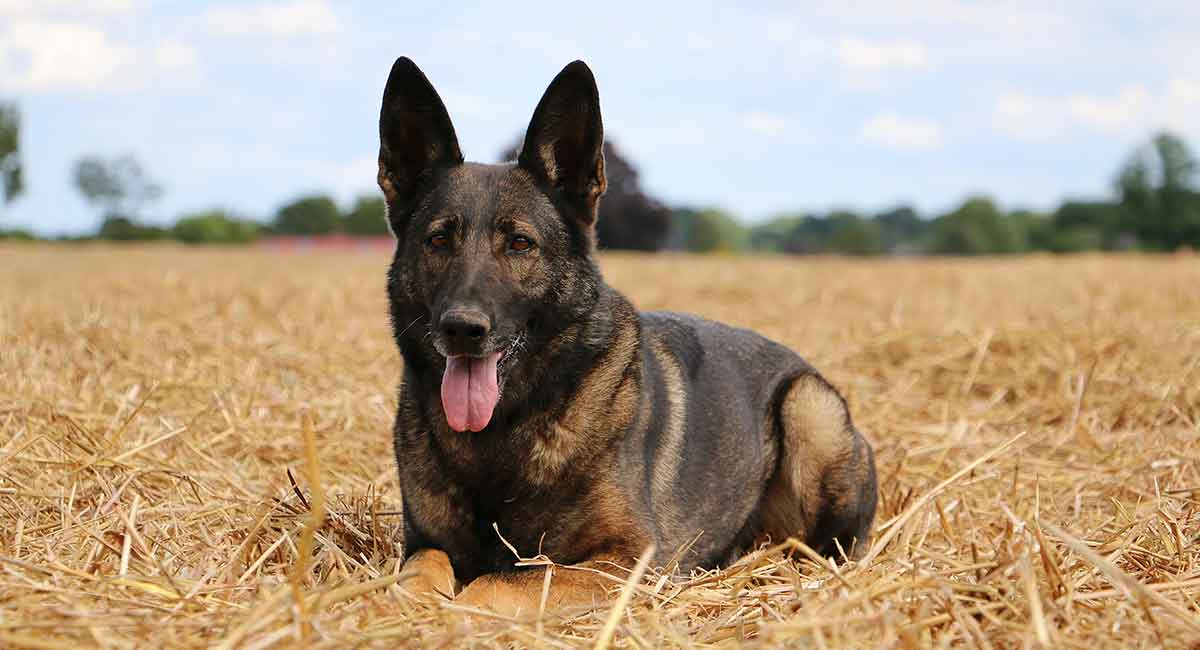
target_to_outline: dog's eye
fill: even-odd
[[[526,237],[517,235],[511,238],[509,242],[509,250],[516,252],[525,252],[529,250],[533,247],[532,241]]]
[[[444,250],[449,246],[449,239],[447,235],[439,233],[430,236],[426,241],[429,248],[439,251]]]

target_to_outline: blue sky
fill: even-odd
[[[720,206],[752,222],[782,211],[852,207],[869,211],[905,201],[927,212],[946,209],[970,193],[987,192],[1009,207],[1048,208],[1065,196],[1102,196],[1126,153],[1157,128],[1172,128],[1200,149],[1200,2],[978,2],[943,0],[733,4],[612,2],[546,7],[530,3],[383,3],[283,0],[213,3],[136,0],[0,0],[0,97],[20,104],[29,190],[19,202],[0,210],[0,225],[32,227],[43,234],[94,229],[98,218],[69,184],[72,164],[80,155],[134,152],[167,190],[164,199],[147,210],[148,221],[168,222],[184,211],[223,206],[262,219],[300,192],[327,191],[345,201],[373,189],[379,97],[392,61],[401,54],[412,57],[431,79],[448,105],[467,158],[489,162],[522,131],[546,83],[569,61],[582,57],[597,74],[607,134],[640,167],[646,188],[671,203]]]

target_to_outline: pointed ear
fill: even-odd
[[[518,160],[519,165],[548,185],[561,191],[565,199],[579,206],[581,218],[590,226],[595,223],[598,202],[606,187],[603,152],[603,132],[597,87],[592,72],[582,61],[574,61],[566,66],[550,84],[534,112]]]
[[[415,64],[406,57],[400,57],[393,65],[384,91],[380,116],[380,143],[378,182],[386,197],[394,232],[397,218],[411,211],[422,179],[436,169],[461,164],[463,158],[452,123],[445,106],[430,82]]]

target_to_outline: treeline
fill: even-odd
[[[249,243],[263,236],[284,235],[321,235],[339,233],[355,236],[379,236],[388,234],[383,198],[364,196],[358,198],[347,210],[342,210],[330,196],[312,195],[298,198],[280,207],[271,221],[264,223],[221,209],[215,209],[182,215],[172,226],[164,227],[145,224],[120,216],[109,216],[104,219],[96,235],[88,238],[115,241],[139,241],[172,240],[193,244],[236,244]]]
[[[759,251],[796,254],[834,254],[859,256],[939,254],[950,255],[1008,254],[1034,251],[1069,252],[1092,250],[1172,250],[1178,246],[1137,237],[1137,222],[1119,203],[1098,201],[1066,201],[1049,214],[1023,210],[1004,211],[988,196],[973,196],[949,212],[931,218],[922,216],[910,206],[900,206],[869,215],[841,209],[824,214],[791,214],[778,216],[764,223],[747,227],[724,211],[713,209],[681,209],[674,212],[675,229],[665,248],[701,252]],[[1193,239],[1183,245],[1200,246],[1200,239]]]
[[[1163,132],[1132,152],[1115,176],[1112,195],[1098,200],[1066,200],[1053,211],[1005,210],[988,196],[973,196],[945,214],[923,215],[904,205],[868,215],[850,210],[778,215],[763,223],[748,226],[731,213],[715,208],[670,207],[643,191],[636,167],[611,143],[604,144],[609,187],[599,211],[598,237],[601,248],[655,251],[663,249],[702,252],[760,251],[793,254],[892,255],[935,254],[960,255],[1005,254],[1033,251],[1139,250],[1168,251],[1183,247],[1200,248],[1200,188],[1196,180],[1198,165],[1182,138]],[[313,193],[290,200],[265,219],[253,219],[225,209],[214,209],[180,215],[171,226],[155,226],[139,216],[161,197],[164,191],[133,156],[84,157],[74,167],[73,183],[85,200],[98,211],[100,225],[93,235],[67,238],[121,241],[175,240],[187,243],[243,244],[264,236],[285,235],[317,236],[338,233],[355,236],[380,236],[388,234],[384,201],[376,194],[363,195],[344,208],[327,195]],[[13,107],[0,105],[0,184],[5,202],[13,200],[24,188],[16,136],[20,121]],[[0,238],[34,239],[30,231],[0,231]],[[501,153],[501,159],[514,159],[518,143]]]
[[[910,207],[900,206],[870,215],[842,209],[824,214],[784,214],[758,225],[746,227],[729,213],[714,209],[675,210],[671,235],[665,241],[666,248],[696,251],[727,251],[752,250],[799,254],[828,253],[854,255],[948,254],[953,255],[1005,254],[1034,251],[1067,252],[1094,250],[1131,250],[1170,251],[1185,247],[1200,249],[1200,187],[1196,180],[1198,164],[1182,139],[1164,132],[1133,152],[1115,176],[1113,197],[1104,200],[1066,200],[1050,213],[1022,210],[1005,211],[989,197],[975,195],[947,213],[923,217]]]
[[[58,237],[59,240],[80,241],[99,240],[123,242],[172,240],[192,244],[248,244],[261,237],[277,235],[318,235],[340,233],[355,236],[380,236],[388,234],[383,200],[375,197],[359,197],[349,209],[343,210],[329,196],[317,195],[299,198],[282,206],[272,221],[263,223],[223,209],[212,209],[181,215],[173,225],[165,226],[144,223],[127,217],[112,215],[105,217],[95,234]],[[36,240],[31,232],[23,230],[0,230],[0,238]]]
[[[182,214],[169,226],[155,225],[137,217],[146,207],[159,199],[163,193],[160,185],[150,178],[136,158],[129,154],[109,159],[91,155],[80,160],[74,168],[74,184],[85,200],[97,208],[102,215],[99,227],[94,234],[59,238],[69,240],[144,241],[174,240],[191,244],[245,244],[263,236],[280,235],[319,235],[337,233],[358,236],[379,236],[388,234],[383,198],[371,195],[361,196],[344,210],[329,196],[317,194],[296,198],[279,207],[271,219],[265,222],[240,215],[232,211],[218,208]],[[29,231],[0,231],[0,238],[35,239]]]

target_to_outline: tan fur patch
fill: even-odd
[[[396,201],[398,193],[391,180],[390,175],[385,165],[382,152],[378,163],[377,182],[386,199],[386,203],[389,205]]]
[[[581,433],[567,429],[558,422],[552,422],[545,433],[534,434],[530,455],[532,462],[528,476],[534,484],[546,484],[554,481],[563,471],[576,450],[578,441],[583,437]]]
[[[821,463],[827,462],[849,451],[852,439],[847,430],[847,411],[841,399],[836,392],[815,376],[808,375],[797,379],[782,404],[781,415],[785,423],[785,430],[791,435],[798,435],[806,455]]]
[[[595,185],[592,193],[594,196],[593,200],[597,199],[605,193],[607,189],[607,181],[605,167],[605,160],[603,154],[598,158],[595,179]]]
[[[558,170],[555,153],[555,141],[541,143],[537,149],[538,155],[546,174],[548,183],[553,186],[558,180]]]
[[[674,494],[678,480],[679,467],[682,461],[683,441],[685,431],[688,396],[678,361],[662,342],[655,340],[652,345],[652,350],[662,369],[667,397],[667,412],[665,425],[659,435],[656,464],[653,469],[651,484],[651,500],[655,514],[663,531],[668,538],[676,538],[681,518],[672,505],[678,501]]]
[[[803,537],[815,524],[815,518],[820,509],[820,491],[822,477],[828,467],[845,463],[853,451],[854,435],[849,427],[848,413],[842,401],[835,391],[816,376],[809,375],[797,378],[784,397],[780,411],[780,424],[783,434],[779,470],[769,485],[762,512],[764,533],[776,541],[791,536]]]
[[[638,387],[632,381],[622,385],[625,370],[637,350],[637,333],[633,327],[618,325],[616,339],[603,357],[592,368],[579,384],[562,418],[535,432],[531,449],[531,462],[527,477],[533,484],[546,485],[557,479],[576,455],[587,448],[588,438],[603,438],[606,434],[625,429],[632,420]]]

